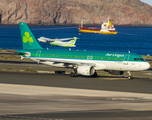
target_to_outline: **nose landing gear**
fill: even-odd
[[[132,76],[130,71],[127,71],[128,75],[129,75],[128,78],[130,81],[132,78]]]

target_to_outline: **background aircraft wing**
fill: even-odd
[[[73,39],[74,38],[69,38],[57,39],[57,38],[53,40],[58,41],[64,41]]]
[[[43,37],[41,37],[37,39],[39,40],[37,41],[44,42],[54,42],[56,40]]]
[[[69,38],[57,39],[59,38],[52,39],[44,37],[41,37],[37,39],[42,42],[49,42],[60,41],[64,41],[73,39],[74,38]]]

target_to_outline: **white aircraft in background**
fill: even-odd
[[[77,37],[74,37],[74,38],[64,38],[64,39],[50,39],[50,38],[46,38],[46,37],[40,37],[40,38],[38,38],[38,40],[39,42],[45,42],[45,43],[48,43],[51,44],[51,46],[62,46],[62,47],[76,47],[75,43],[76,43]],[[71,40],[67,42],[63,42],[63,41]],[[72,40],[71,39],[72,39]]]

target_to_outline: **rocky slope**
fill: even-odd
[[[152,25],[152,7],[144,3],[143,3],[139,0],[0,0],[0,23],[5,24],[17,24],[20,22],[24,22],[32,24],[80,24],[80,23],[83,18],[84,23],[87,24],[92,24],[92,20],[93,21],[97,24],[101,24],[104,20],[106,20],[109,15],[113,23],[119,25],[125,25],[129,24],[138,25]]]

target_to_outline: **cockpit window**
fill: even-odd
[[[141,61],[146,61],[142,58],[140,58]]]
[[[142,58],[135,58],[134,61],[146,61]]]

